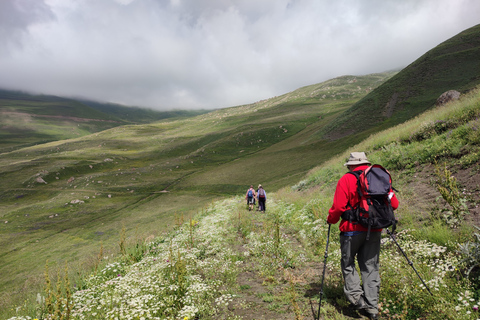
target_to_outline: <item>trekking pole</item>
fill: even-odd
[[[408,263],[413,269],[431,296],[433,296],[433,295],[429,288],[421,277],[420,275],[413,265],[413,264],[409,259],[398,243],[393,235],[393,232],[389,232],[391,231],[387,229],[386,230],[390,237],[395,243],[398,247],[403,255],[406,259]]]
[[[329,222],[328,227],[327,240],[325,253],[324,256],[324,260],[323,273],[322,277],[320,293],[318,311],[318,318],[315,318],[319,320],[320,318],[320,311],[323,293],[323,288],[325,276],[326,268],[328,253],[329,240],[330,234],[331,225]]]

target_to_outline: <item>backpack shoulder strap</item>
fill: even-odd
[[[359,170],[355,171],[350,171],[346,173],[354,175],[357,179],[358,180],[360,176],[363,172],[363,170]]]
[[[361,199],[362,196],[363,198],[363,193],[361,189],[361,185],[359,177],[363,174],[364,171],[362,170],[357,170],[355,171],[350,171],[347,173],[354,175],[356,177],[357,181],[357,191]]]
[[[358,218],[356,213],[355,213],[358,207],[358,203],[357,203],[353,205],[349,202],[348,201],[347,206],[348,210],[342,213],[342,219],[347,220],[351,223],[357,224],[358,222]],[[359,170],[355,171],[349,171],[346,173],[353,175],[357,180],[357,192],[361,191],[360,190],[360,183],[359,178],[363,171],[362,170]]]

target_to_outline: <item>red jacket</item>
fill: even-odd
[[[326,221],[331,224],[336,224],[341,218],[343,212],[349,209],[347,206],[349,203],[353,206],[359,202],[360,198],[357,192],[357,178],[351,174],[345,174],[338,181],[333,201],[333,204],[329,211],[329,214]],[[367,231],[368,229],[357,223],[342,219],[339,228],[341,232],[358,231]],[[391,204],[394,210],[398,208],[399,203],[394,193],[391,199]],[[364,170],[368,168],[368,165],[361,165],[354,170]],[[381,229],[373,229],[370,231],[381,231]]]

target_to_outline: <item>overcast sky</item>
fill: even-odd
[[[249,103],[289,92],[303,86],[321,82],[342,75],[361,75],[389,70],[407,65],[435,46],[466,29],[480,23],[480,0],[0,0],[0,87],[63,96],[77,96],[129,105],[144,106],[160,110],[173,109],[221,108]]]

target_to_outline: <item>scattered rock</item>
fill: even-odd
[[[461,94],[461,93],[455,90],[451,90],[444,92],[437,100],[435,104],[437,106],[443,105],[449,102],[454,100],[458,100]]]
[[[36,180],[37,183],[42,183],[47,184],[47,182],[41,177],[37,177]]]
[[[84,202],[84,201],[77,199],[73,200],[69,203],[74,204],[83,204]]]
[[[67,183],[72,183],[75,179],[73,176],[72,177],[68,179]]]

